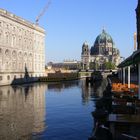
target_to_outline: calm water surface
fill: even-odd
[[[93,87],[85,86],[85,80],[79,81],[74,81],[62,83],[52,83],[48,84],[44,83],[38,83],[27,85],[17,86],[13,87],[9,86],[0,87],[0,140],[87,140],[91,134],[93,126],[93,119],[91,113],[94,109],[94,103],[92,99],[94,98],[94,92]]]

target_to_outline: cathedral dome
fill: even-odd
[[[111,36],[107,33],[105,33],[107,32],[103,29],[102,33],[99,35],[97,37],[94,44],[94,45],[98,44],[97,45],[102,43],[106,43],[104,44],[108,43],[112,43],[113,45],[113,40]]]
[[[101,35],[100,33],[98,36],[97,36],[93,46],[91,47],[90,54],[93,55],[97,55],[102,54],[103,55],[107,55],[109,50],[111,51],[112,49],[107,48],[110,46],[110,48],[114,47],[114,45],[112,37],[107,33],[106,32],[103,28]]]

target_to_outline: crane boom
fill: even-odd
[[[51,0],[49,0],[45,7],[44,8],[38,16],[37,16],[36,20],[36,24],[37,26],[40,19],[44,14],[48,8],[51,3]]]

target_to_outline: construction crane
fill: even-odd
[[[45,7],[44,8],[41,12],[37,17],[35,21],[36,21],[36,24],[37,26],[40,19],[44,14],[48,8],[51,3],[51,0],[49,0]]]

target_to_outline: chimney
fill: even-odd
[[[137,35],[135,31],[134,36],[134,51],[138,50],[137,49],[136,45],[137,43]]]

